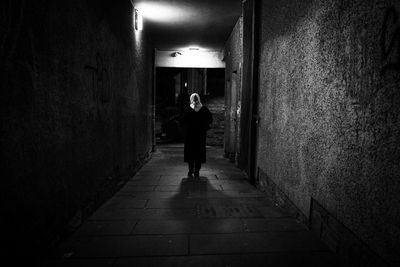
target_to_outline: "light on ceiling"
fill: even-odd
[[[162,1],[151,1],[147,0],[145,1],[140,1],[135,5],[141,12],[142,16],[147,20],[167,24],[172,24],[181,23],[196,16],[196,13],[185,5],[180,5],[172,1],[168,1],[168,3],[162,3]]]
[[[138,10],[138,9],[135,8],[134,11],[134,21],[135,29],[139,31],[143,30],[143,19],[141,15]]]

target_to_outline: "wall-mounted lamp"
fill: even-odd
[[[142,29],[143,31],[143,19],[138,10],[135,7],[134,12],[134,24],[135,30],[141,31]]]

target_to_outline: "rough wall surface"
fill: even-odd
[[[371,248],[392,264],[399,263],[400,247],[400,123],[400,5],[398,1],[359,0],[353,1],[330,0],[324,1],[281,0],[277,1],[261,1],[261,54],[259,79],[260,93],[259,112],[261,119],[258,136],[258,167],[308,216],[310,209],[310,199],[314,199],[367,244]]]
[[[77,220],[84,215],[87,204],[95,202],[99,192],[112,181],[116,184],[134,171],[143,159],[149,156],[151,145],[151,72],[152,52],[147,45],[142,32],[134,32],[132,21],[132,7],[129,1],[25,1],[10,1],[1,1],[1,9],[5,11],[6,17],[2,17],[1,26],[5,34],[1,36],[0,56],[1,100],[1,127],[2,181],[6,183],[2,203],[6,203],[4,212],[10,236],[20,246],[26,245],[32,248],[49,245],[74,215]]]
[[[225,123],[225,136],[224,149],[226,154],[232,157],[235,157],[235,153],[239,153],[239,134],[241,98],[242,88],[242,69],[243,47],[243,35],[242,18],[239,18],[230,36],[225,45],[226,64],[225,71]]]

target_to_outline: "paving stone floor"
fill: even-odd
[[[253,266],[339,266],[337,259],[305,226],[289,216],[270,201],[267,195],[248,183],[239,169],[223,157],[223,149],[211,147],[207,149],[207,162],[203,167],[198,178],[187,178],[187,166],[183,161],[183,145],[160,145],[150,161],[133,177],[128,181],[122,189],[98,210],[67,240],[61,244],[53,258],[46,262],[44,266],[111,266],[115,267],[132,266]]]

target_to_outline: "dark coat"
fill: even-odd
[[[206,131],[210,129],[210,125],[212,122],[212,115],[208,108],[202,105],[202,108],[197,112],[190,107],[186,109],[183,116],[182,121],[184,128],[185,133],[184,146],[184,162],[197,161],[206,162]]]

